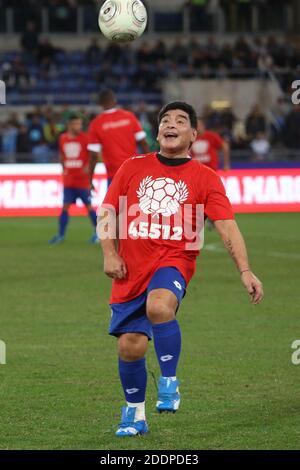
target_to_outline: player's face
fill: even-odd
[[[82,128],[82,120],[80,119],[74,119],[70,121],[69,124],[68,128],[71,133],[75,134],[79,134],[81,132]]]
[[[164,115],[160,123],[158,133],[158,137],[157,139],[160,145],[160,150],[164,156],[187,156],[190,146],[195,140],[198,132],[192,128],[188,113],[179,109],[177,110],[170,110]]]

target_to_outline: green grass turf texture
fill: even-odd
[[[0,449],[164,449],[300,449],[300,410],[299,389],[300,367],[291,363],[292,341],[300,339],[299,238],[299,214],[255,214],[236,216],[246,239],[253,269],[265,283],[265,301],[258,306],[251,305],[234,266],[215,233],[206,233],[206,248],[199,259],[197,273],[190,285],[179,312],[183,338],[183,347],[178,376],[181,381],[182,405],[175,415],[160,415],[155,412],[156,390],[154,377],[160,377],[152,341],[148,353],[147,417],[151,432],[145,437],[120,439],[113,435],[120,418],[120,408],[124,403],[117,371],[116,341],[107,334],[110,312],[107,304],[111,282],[102,272],[102,255],[98,246],[91,246],[86,243],[92,232],[87,218],[75,218],[71,220],[66,242],[59,246],[48,246],[47,241],[56,231],[56,218],[21,218],[0,220],[0,258],[1,262],[0,303],[0,338],[7,344],[7,365],[0,365]]]

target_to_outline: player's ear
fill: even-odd
[[[196,129],[192,129],[192,136],[191,141],[192,143],[195,142],[195,141],[197,137],[197,131]]]

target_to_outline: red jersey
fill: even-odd
[[[69,187],[86,189],[90,187],[89,176],[89,153],[87,148],[88,144],[88,135],[81,131],[77,136],[71,136],[67,131],[59,137],[59,150],[62,157],[64,170],[63,173],[63,182],[65,187]]]
[[[122,109],[111,109],[103,112],[90,123],[89,132],[89,145],[88,147],[90,151],[98,152],[102,151],[102,155],[103,161],[106,167],[108,178],[113,178],[115,174],[124,161],[137,153],[137,142],[145,138],[146,134],[143,130],[141,124],[133,113]]]
[[[160,267],[176,267],[188,283],[194,274],[196,266],[196,259],[200,249],[192,244],[196,236],[187,234],[185,220],[189,219],[189,227],[196,227],[196,212],[199,204],[204,209],[204,213],[210,220],[233,219],[234,215],[220,178],[215,172],[195,160],[190,159],[178,166],[169,166],[164,158],[153,152],[144,156],[134,157],[126,161],[118,171],[107,193],[102,205],[103,210],[109,206],[119,214],[119,222],[121,229],[119,236],[118,253],[125,261],[128,273],[126,279],[113,281],[110,303],[119,303],[131,300],[145,291],[154,272]],[[127,196],[120,200],[120,196]]]
[[[191,156],[199,161],[205,165],[217,171],[219,166],[218,161],[218,152],[223,145],[224,141],[220,135],[214,132],[206,130],[202,135],[198,137],[191,147],[190,152]]]

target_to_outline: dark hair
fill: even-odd
[[[189,115],[189,117],[192,128],[197,129],[197,115],[195,110],[192,106],[185,102],[178,101],[174,101],[167,104],[161,109],[158,115],[158,123],[159,125],[164,115],[169,111],[178,109],[183,111]]]
[[[102,91],[99,96],[99,104],[103,106],[110,105],[116,102],[116,98],[115,94],[112,90],[108,89],[103,91]]]
[[[82,119],[81,115],[74,113],[73,113],[69,116],[68,121],[69,122],[70,122],[74,120],[81,119]]]

